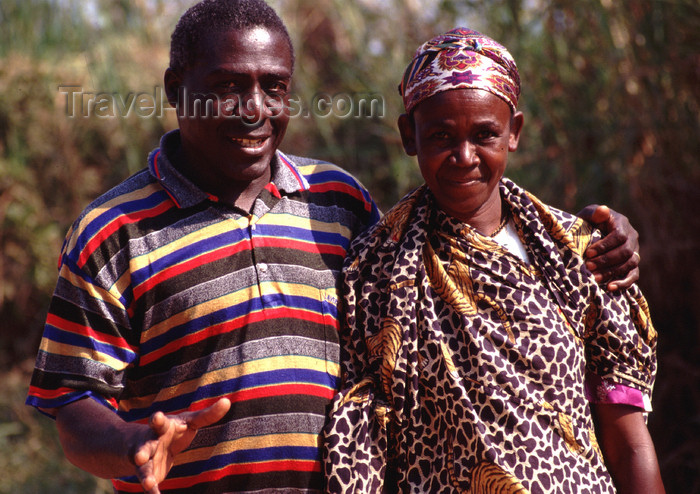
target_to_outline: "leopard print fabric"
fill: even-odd
[[[378,225],[354,243],[342,277],[346,317],[343,336],[344,385],[334,403],[324,441],[324,461],[328,492],[580,493],[609,493],[616,492],[598,449],[590,408],[584,396],[584,375],[589,372],[650,394],[654,379],[656,337],[644,298],[635,286],[620,295],[603,291],[584,267],[581,253],[593,239],[591,229],[577,217],[549,208],[505,178],[500,188],[533,263],[529,266],[491,240],[439,211],[425,186],[403,199]]]

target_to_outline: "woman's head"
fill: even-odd
[[[518,70],[514,60],[506,48],[494,40],[478,32],[465,28],[457,28],[434,38],[423,44],[417,49],[411,62],[406,69],[399,88],[408,115],[416,105],[433,95],[444,91],[461,88],[479,89],[491,92],[505,101],[515,114],[520,93],[520,80]]]
[[[523,120],[522,114],[516,110],[520,87],[519,77],[515,63],[506,49],[491,39],[471,30],[459,28],[435,38],[421,46],[407,69],[399,89],[404,101],[407,113],[399,117],[399,127],[407,154],[417,156],[423,177],[443,210],[462,221],[471,222],[475,218],[500,219],[500,198],[498,183],[505,170],[508,152],[516,151]]]

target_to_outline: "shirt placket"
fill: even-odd
[[[247,225],[247,230],[250,243],[250,252],[252,264],[255,271],[256,278],[257,294],[262,304],[263,310],[267,308],[267,304],[265,298],[262,285],[267,280],[269,267],[265,262],[260,259],[260,249],[261,239],[259,233],[258,222],[259,218],[255,214],[251,214],[246,217]]]

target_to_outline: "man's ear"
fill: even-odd
[[[405,152],[410,156],[415,156],[417,153],[415,134],[415,125],[413,119],[406,114],[401,114],[398,119],[398,126]]]
[[[517,150],[518,144],[524,121],[523,113],[518,111],[511,117],[508,150],[512,152]]]
[[[177,108],[177,104],[179,99],[179,93],[182,82],[182,78],[176,71],[171,68],[167,68],[164,74],[164,87],[168,102],[173,108]]]

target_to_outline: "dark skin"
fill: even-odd
[[[167,68],[164,76],[165,88],[170,104],[177,107],[179,95],[185,103],[178,107],[178,121],[185,160],[177,164],[179,170],[203,190],[215,195],[222,201],[248,211],[260,192],[270,180],[270,163],[285,134],[289,119],[287,100],[292,73],[292,53],[282,34],[260,27],[251,27],[240,31],[234,30],[210,34],[203,42],[202,54],[195,65],[182,73]],[[199,103],[201,108],[207,100],[211,105],[212,115],[197,115],[195,104]]]
[[[592,224],[603,233],[604,237],[590,246],[585,253],[586,261],[586,266],[594,275],[597,282],[605,285],[608,290],[615,291],[629,287],[639,279],[639,237],[637,232],[632,226],[627,217],[603,205],[594,204],[585,207],[577,213],[579,217]],[[407,115],[401,115],[398,120],[399,129],[403,126],[410,129],[415,120]],[[415,146],[409,143],[409,148]]]
[[[269,182],[271,160],[286,131],[288,116],[280,103],[285,101],[292,72],[291,52],[284,35],[261,27],[250,28],[210,35],[198,63],[183,75],[168,69],[164,76],[169,101],[175,106],[182,86],[191,94],[216,95],[214,102],[227,107],[214,107],[213,115],[191,119],[192,112],[178,111],[178,119],[186,161],[180,169],[191,181],[233,206],[248,211],[263,187]],[[148,424],[128,423],[104,406],[91,399],[82,399],[48,412],[55,415],[59,436],[67,458],[75,465],[99,477],[110,478],[136,475],[147,494],[159,494],[159,485],[166,477],[178,455],[189,446],[200,428],[214,424],[223,418],[232,406],[230,400],[224,397],[205,409],[170,415],[157,412],[151,416]],[[242,103],[237,106],[228,106],[228,100]]]
[[[192,94],[217,95],[216,104],[231,100],[242,104],[215,106],[211,117],[199,119],[191,118],[190,108],[178,110],[178,119],[186,161],[177,165],[180,171],[201,188],[218,196],[220,200],[248,212],[257,196],[270,179],[270,161],[284,136],[289,118],[280,102],[286,102],[292,71],[291,54],[285,38],[278,33],[255,27],[236,32],[212,33],[198,63],[183,73],[167,69],[164,80],[169,102],[175,107],[183,87]],[[170,415],[156,412],[147,424],[126,423],[109,409],[90,399],[82,399],[48,412],[55,414],[60,438],[67,458],[77,466],[99,477],[108,478],[137,475],[145,492],[155,494],[160,492],[158,486],[166,477],[176,458],[192,441],[200,428],[214,424],[223,418],[231,407],[230,400],[223,398],[206,409]],[[598,243],[601,250],[613,248],[599,259],[613,265],[611,274],[629,262],[629,238],[637,239],[636,234],[624,217],[603,209],[584,219],[594,220],[606,231],[614,233]],[[637,278],[637,274],[624,280],[628,284]]]
[[[418,104],[411,119],[403,114],[398,121],[406,154],[417,156],[422,175],[440,207],[448,214],[468,224],[487,236],[497,228],[503,215],[498,183],[505,171],[508,154],[517,150],[524,119],[522,113],[511,114],[510,107],[498,97],[488,92],[476,89],[457,89],[438,93]],[[619,493],[664,494],[664,490],[654,446],[645,423],[643,412],[639,408],[614,404],[598,404],[593,407],[596,423],[596,433],[608,468]],[[610,216],[598,208],[599,220],[611,222]]]
[[[204,410],[168,416],[159,411],[152,415],[147,425],[126,422],[104,406],[87,397],[54,410],[60,440],[66,456],[73,464],[101,478],[114,478],[133,475],[138,477],[145,492],[149,494],[160,494],[158,484],[164,480],[173,464],[176,456],[189,446],[200,428],[213,424],[222,419],[231,406],[230,400],[223,398]]]
[[[604,238],[592,244],[585,253],[587,259],[586,266],[594,274],[597,283],[607,283],[607,289],[611,291],[627,288],[639,279],[639,236],[626,217],[612,210],[606,206],[594,205],[589,205],[577,213],[578,216],[593,224],[605,234]]]
[[[641,411],[633,406],[610,404],[597,404],[592,407],[596,423],[597,435],[606,465],[620,494],[652,493],[661,494],[665,492],[661,477],[654,446]]]

